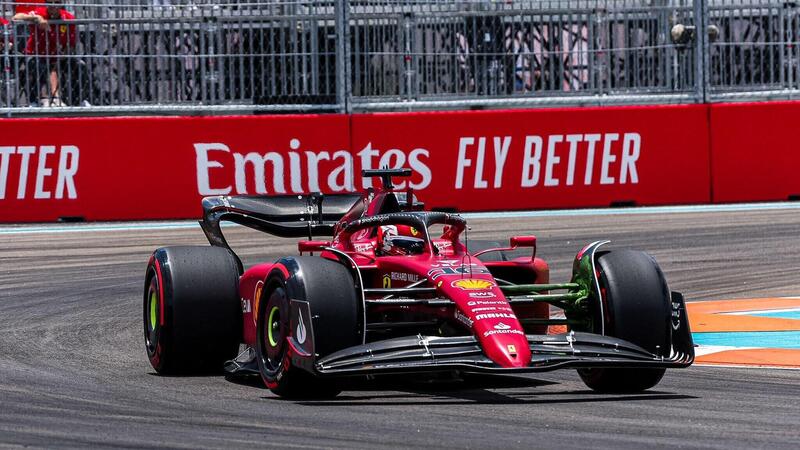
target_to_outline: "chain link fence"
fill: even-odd
[[[256,112],[397,110],[592,104],[681,103],[736,99],[792,98],[800,87],[800,10],[797,2],[769,0],[574,0],[531,1],[447,0],[210,1],[206,0],[91,0],[50,6],[68,11],[75,17],[48,15],[45,25],[21,16],[35,10],[46,16],[47,4],[1,1],[3,16],[12,21],[2,27],[2,81],[0,111],[5,115]]]

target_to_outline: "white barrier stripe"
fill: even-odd
[[[733,204],[633,207],[547,210],[465,213],[461,215],[468,219],[538,218],[545,217],[566,217],[599,216],[655,214],[670,214],[712,212],[740,212],[774,210],[793,210],[800,209],[800,202],[773,202],[769,203],[749,203]],[[85,232],[124,231],[145,230],[176,230],[200,228],[196,220],[156,222],[83,223],[64,224],[10,225],[0,225],[0,235]],[[222,226],[239,226],[231,223],[223,223]]]

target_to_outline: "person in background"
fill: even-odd
[[[68,59],[61,56],[68,55],[75,46],[76,40],[76,33],[75,26],[62,23],[52,25],[50,21],[56,20],[61,21],[74,20],[74,16],[63,8],[63,0],[47,0],[46,6],[37,7],[27,12],[21,12],[14,15],[12,20],[31,23],[29,35],[24,53],[29,56],[27,64],[27,70],[32,83],[28,87],[30,105],[57,106],[62,106],[59,85],[60,74],[67,71]],[[46,83],[48,92],[39,99],[41,88]]]
[[[9,21],[6,19],[2,17],[0,17],[0,33],[1,31],[4,35],[5,34],[5,30],[8,25],[9,25]],[[5,47],[5,40],[1,34],[0,36],[0,50],[4,45]]]

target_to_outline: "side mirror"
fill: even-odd
[[[510,247],[536,247],[536,236],[515,236],[510,238]]]
[[[298,249],[301,254],[308,252],[321,251],[328,247],[332,246],[330,241],[313,241],[310,240],[306,241],[298,241]]]

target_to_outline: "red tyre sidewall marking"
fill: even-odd
[[[163,286],[159,261],[152,256],[150,258],[149,264],[155,267],[156,277],[159,289],[160,322],[160,325],[163,329],[164,321],[163,294]],[[156,347],[153,356],[150,358],[151,364],[155,369],[160,365],[160,358],[162,351],[160,339],[156,343]]]
[[[161,267],[158,259],[154,259],[159,289],[159,297],[160,319],[160,325],[163,327],[165,324],[164,294],[164,288]]]

